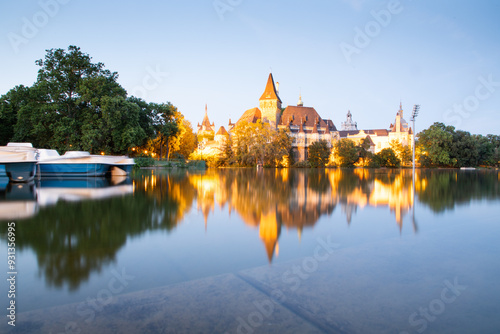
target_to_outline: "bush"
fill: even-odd
[[[144,167],[151,167],[155,166],[156,162],[156,160],[151,157],[147,156],[142,156],[140,157],[136,157],[134,160],[136,165],[135,166],[139,168]]]
[[[185,161],[185,159],[184,155],[177,152],[175,153],[173,153],[170,158],[172,160],[176,160]]]
[[[397,157],[394,151],[390,148],[386,148],[376,154],[376,158],[375,160],[379,163],[381,167],[390,167],[395,168],[400,167],[401,160]]]
[[[301,161],[296,163],[291,167],[296,168],[309,168],[311,167],[309,162],[307,161]]]
[[[325,140],[321,140],[311,144],[308,148],[308,152],[309,158],[308,158],[310,166],[316,168],[320,167],[324,167],[328,162],[330,154],[330,147],[329,149],[328,144]]]

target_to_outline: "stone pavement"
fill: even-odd
[[[486,251],[469,254],[458,246],[453,249],[453,232],[450,232],[450,239],[445,241],[434,235],[401,237],[348,248],[329,248],[320,242],[310,257],[182,283],[113,297],[108,305],[92,314],[74,304],[22,313],[18,315],[16,329],[1,323],[0,332],[19,333],[243,333],[324,333],[497,333],[500,327],[499,285],[494,283],[493,273],[483,268],[499,268],[496,253]],[[481,240],[471,240],[475,247],[481,250]],[[439,247],[446,242],[447,247]]]

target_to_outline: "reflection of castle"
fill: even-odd
[[[270,74],[264,91],[259,100],[259,106],[246,110],[235,124],[229,119],[228,130],[221,126],[215,135],[214,123],[210,124],[206,107],[203,122],[198,125],[198,137],[201,144],[199,148],[203,154],[210,154],[221,148],[226,137],[231,135],[231,131],[237,124],[242,122],[255,123],[259,120],[270,125],[274,129],[287,129],[293,139],[292,146],[295,161],[302,161],[308,158],[307,148],[313,143],[320,140],[325,140],[331,148],[336,140],[347,138],[358,143],[365,138],[370,144],[370,150],[375,153],[389,147],[392,140],[398,140],[404,145],[412,145],[412,131],[403,117],[403,111],[401,103],[393,124],[387,129],[358,130],[357,123],[352,120],[352,114],[348,110],[346,122],[342,122],[341,131],[337,130],[332,120],[322,118],[314,108],[304,106],[301,95],[297,105],[289,105],[282,109],[282,102],[272,74]]]
[[[311,227],[325,214],[330,215],[338,204],[346,214],[346,219],[349,224],[352,216],[358,207],[373,206],[377,207],[382,206],[388,207],[394,212],[397,223],[401,229],[403,222],[403,217],[414,204],[411,189],[411,175],[405,171],[389,172],[380,177],[376,176],[370,170],[358,169],[347,171],[336,169],[315,171],[315,174],[300,170],[286,169],[257,171],[248,169],[242,170],[208,170],[206,174],[189,176],[190,182],[197,191],[198,210],[202,211],[207,225],[209,215],[216,203],[222,208],[227,204],[230,211],[235,210],[247,225],[259,228],[259,236],[263,242],[270,262],[279,249],[278,241],[283,227],[287,229],[296,229],[299,237],[305,227]]]

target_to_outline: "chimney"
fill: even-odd
[[[276,92],[278,96],[279,94],[279,82],[276,82]]]

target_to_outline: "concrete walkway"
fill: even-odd
[[[497,252],[481,251],[481,240],[469,240],[480,251],[470,254],[458,247],[450,247],[453,243],[453,231],[444,245],[443,239],[433,235],[402,237],[350,248],[335,248],[326,237],[309,257],[285,263],[255,268],[232,274],[227,274],[113,297],[104,308],[91,312],[74,304],[18,314],[16,329],[1,323],[0,331],[18,333],[259,333],[498,333],[500,328],[500,305],[498,301],[500,290],[488,268],[498,268]]]

